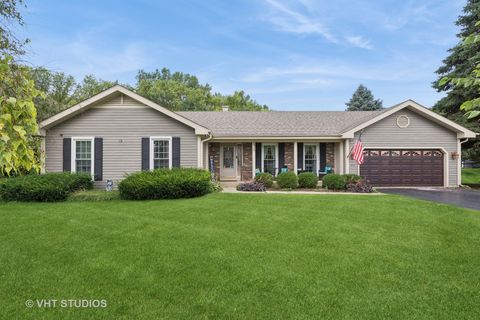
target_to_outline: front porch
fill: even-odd
[[[320,176],[330,171],[338,173],[344,173],[346,166],[345,156],[346,144],[341,140],[310,140],[293,141],[277,140],[249,141],[209,141],[204,147],[204,168],[213,171],[216,181],[230,181],[235,182],[252,180],[258,172],[268,172],[275,176],[284,171],[292,171],[297,173],[306,172],[313,172]]]

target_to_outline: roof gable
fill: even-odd
[[[458,138],[476,138],[476,133],[467,129],[444,117],[419,104],[412,100],[408,100],[385,110],[375,117],[353,127],[344,132],[342,135],[343,138],[353,138],[355,133],[397,112],[401,110],[406,108],[436,123],[457,133]]]
[[[207,135],[210,133],[209,129],[198,124],[189,119],[186,118],[177,113],[171,111],[151,101],[120,85],[116,85],[112,87],[59,113],[41,122],[39,126],[42,130],[47,129],[75,116],[95,105],[110,98],[116,94],[120,93],[131,98],[168,116],[194,129],[196,135]]]

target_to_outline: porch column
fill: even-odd
[[[252,142],[252,178],[255,178],[256,166],[256,143],[254,142]]]
[[[294,171],[296,175],[298,171],[298,164],[297,157],[298,159],[298,154],[297,149],[298,151],[298,145],[296,140],[294,143],[294,149],[293,153],[294,153],[293,157],[294,161]]]
[[[202,144],[204,145],[202,147],[203,151],[203,167],[205,170],[209,170],[210,169],[209,166],[210,161],[209,158],[209,146],[208,148],[209,143],[208,141]]]
[[[339,155],[341,160],[339,163],[339,172],[337,173],[343,174],[345,173],[344,168],[345,161],[344,158],[344,142],[342,141],[340,141]]]
[[[344,142],[345,148],[345,152],[344,159],[342,159],[345,164],[345,173],[348,174],[349,172],[349,161],[348,154],[350,150],[350,146],[349,139],[345,139]]]

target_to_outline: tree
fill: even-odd
[[[363,85],[361,83],[358,88],[357,88],[349,102],[346,103],[347,107],[347,111],[369,111],[378,110],[383,108],[382,104],[382,100],[375,100],[373,95],[371,91]]]
[[[77,103],[87,99],[119,83],[116,81],[109,81],[98,79],[93,75],[86,75],[83,79],[81,83],[77,85],[75,90],[73,96],[74,103]]]
[[[137,84],[136,89],[139,94],[146,97],[164,107],[173,111],[210,111],[221,110],[221,105],[229,105],[232,110],[268,110],[268,106],[260,105],[249,96],[242,91],[237,91],[232,95],[225,96],[218,93],[213,93],[210,84],[201,84],[196,76],[179,72],[171,73],[169,69],[163,68],[164,69],[147,72],[140,70],[137,75]]]
[[[432,110],[462,125],[475,132],[480,132],[480,122],[474,119],[477,110],[478,100],[480,97],[480,91],[477,84],[479,75],[478,71],[480,60],[480,41],[478,41],[478,34],[480,30],[480,26],[478,22],[480,19],[480,0],[469,0],[463,10],[463,14],[457,20],[456,25],[461,27],[461,31],[456,35],[460,38],[460,42],[454,47],[449,50],[449,56],[443,60],[443,64],[436,72],[438,75],[438,80],[431,85],[440,92],[443,91],[448,94],[436,103]],[[478,140],[464,145],[463,156],[473,160],[480,160],[480,141]],[[463,111],[468,112],[466,117]],[[462,105],[464,110],[461,109]]]
[[[37,120],[41,121],[55,114],[64,110],[76,102],[74,95],[77,85],[73,76],[60,72],[53,72],[41,67],[31,69],[31,74],[37,89],[45,93],[43,97],[39,97],[35,98],[35,104],[37,108]]]
[[[7,56],[0,59],[0,173],[3,175],[17,174],[33,170],[40,171],[40,163],[38,155],[34,150],[38,150],[38,141],[35,137],[38,129],[36,119],[36,111],[34,103],[34,99],[42,94],[36,89],[27,67],[21,66],[14,63],[12,56]]]
[[[21,55],[25,53],[24,49],[24,45],[30,41],[28,39],[22,40],[16,37],[11,27],[15,24],[22,26],[24,25],[24,21],[19,11],[18,7],[25,7],[24,0],[2,0],[0,3],[0,53],[2,56],[6,54],[9,55]]]

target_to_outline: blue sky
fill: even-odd
[[[455,35],[458,31],[454,23],[466,1],[452,0],[380,0],[360,1],[346,0],[326,1],[300,0],[296,1],[272,0],[218,1],[214,0],[174,1],[69,1],[27,0],[28,9],[24,13],[26,24],[24,32],[32,40],[26,60],[32,64],[72,74],[79,80],[86,74],[94,74],[103,79],[134,84],[137,69],[151,70],[164,67],[197,75],[202,82],[208,82],[214,90],[226,94],[242,88],[259,102],[277,110],[342,110],[356,87],[362,83],[371,89],[376,97],[382,99],[387,107],[410,98],[430,107],[442,96],[430,87],[435,77],[434,71],[439,67],[449,48],[458,43]]]

